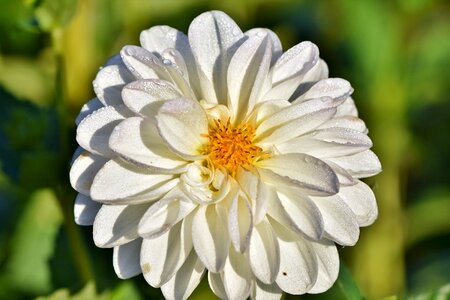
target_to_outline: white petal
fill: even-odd
[[[94,98],[92,99],[82,106],[81,110],[77,117],[75,121],[76,125],[79,125],[80,122],[89,115],[93,113],[95,111],[104,106],[101,101],[97,98]]]
[[[86,226],[90,226],[93,224],[95,217],[99,210],[101,206],[101,204],[92,200],[91,198],[80,193],[79,193],[75,199],[74,210],[75,223],[79,225]]]
[[[361,178],[373,176],[381,172],[381,165],[379,159],[371,150],[367,150],[362,152],[355,154],[347,156],[329,158],[329,160],[335,163],[341,167],[345,169],[353,176],[357,178]]]
[[[330,167],[320,160],[309,155],[297,153],[290,153],[288,154],[276,155],[268,159],[258,161],[256,164],[264,182],[267,181],[275,184],[279,183],[300,188],[306,190],[312,195],[329,195],[336,194],[339,190],[339,184],[337,176]]]
[[[253,108],[259,97],[264,83],[267,77],[270,65],[272,53],[270,38],[268,33],[261,32],[262,34],[252,36],[245,41],[236,51],[232,58],[228,69],[227,80],[229,96],[228,101],[228,106],[231,110],[232,114],[232,123],[236,124],[240,123]]]
[[[373,192],[369,186],[362,181],[358,181],[358,184],[352,186],[346,187],[342,187],[338,195],[339,195],[345,203],[349,206],[356,216],[359,226],[368,226],[372,224],[376,219],[378,215],[378,211],[375,196]]]
[[[349,116],[358,117],[358,112],[353,99],[350,97],[348,97],[342,104],[338,106],[337,116]]]
[[[79,192],[85,195],[89,196],[91,187],[95,176],[107,161],[107,159],[101,156],[90,153],[84,150],[75,160],[72,165],[70,171],[69,175],[71,184],[74,189]]]
[[[189,159],[199,159],[200,155],[199,150],[200,146],[208,141],[203,135],[208,133],[208,120],[205,112],[198,102],[188,99],[178,98],[164,103],[157,116],[157,124],[160,135],[167,143],[172,150],[178,154]]]
[[[328,66],[327,65],[324,60],[320,59],[319,59],[315,65],[306,73],[303,79],[304,82],[308,82],[311,83],[315,82],[328,78],[329,74]]]
[[[216,212],[216,205],[206,205],[200,207],[195,214],[192,227],[192,237],[195,250],[197,254],[207,269],[211,272],[220,272],[225,264],[228,253],[230,241],[226,224],[226,220],[223,220],[223,217]]]
[[[258,300],[279,300],[282,296],[283,291],[280,289],[276,283],[274,283],[267,285],[263,283],[256,280],[253,284],[251,299]]]
[[[224,13],[219,11],[210,11],[202,14],[195,18],[190,25],[188,35],[190,45],[197,63],[200,80],[202,84],[202,98],[208,101],[225,104],[227,97],[227,90],[226,75],[229,62],[239,43],[244,36],[241,30],[231,18]]]
[[[179,270],[186,260],[192,249],[191,228],[191,219],[187,219],[172,227],[172,229],[156,238],[148,239],[143,239],[141,254],[141,267],[145,280],[153,287],[159,287],[169,281],[175,273]]]
[[[142,204],[140,205],[103,205],[96,216],[93,226],[93,235],[94,241],[97,247],[108,248],[128,243],[138,238],[137,227],[140,219],[145,212],[149,205],[147,204]]]
[[[247,250],[253,228],[253,219],[250,205],[247,200],[243,195],[240,195],[234,199],[231,205],[229,210],[228,221],[228,225],[230,237],[234,247],[237,251],[243,253]]]
[[[319,52],[317,46],[310,42],[306,41],[301,43],[300,43],[286,51],[278,60],[275,64],[273,68],[273,83],[276,84],[280,82],[284,81],[290,78],[295,77],[302,75],[316,64],[318,60],[318,56]]]
[[[367,135],[352,129],[337,127],[333,128],[321,129],[315,131],[310,134],[298,137],[277,145],[277,149],[282,153],[303,153],[320,158],[335,157],[350,155],[366,150],[373,146],[370,139]]]
[[[143,167],[148,167],[157,172],[173,174],[182,172],[185,168],[186,162],[182,160],[168,149],[166,145],[159,135],[155,124],[148,120],[137,117],[132,117],[125,120],[116,126],[109,140],[109,145],[112,150],[126,160]]]
[[[258,126],[255,133],[256,138],[261,139],[262,137],[267,135],[277,128],[290,122],[297,120],[302,117],[312,113],[327,109],[330,109],[337,106],[340,102],[328,97],[323,98],[314,99],[295,104],[296,105],[290,105],[282,109],[278,108],[272,109],[272,115],[270,115],[261,122]]]
[[[228,299],[245,299],[249,296],[251,287],[251,279],[252,275],[248,261],[245,255],[234,251],[234,249],[230,248],[229,256],[222,272],[222,277],[224,289]]]
[[[318,276],[315,285],[307,292],[313,294],[325,292],[327,290],[334,284],[338,276],[339,270],[339,256],[335,244],[327,240],[323,240],[320,242],[311,242],[310,246],[316,254],[318,263]]]
[[[124,106],[115,107],[109,106],[97,110],[85,118],[83,120],[77,127],[77,134],[76,138],[79,145],[90,152],[104,156],[109,157],[114,155],[108,144],[109,138],[116,125],[117,125],[130,114]]]
[[[259,143],[263,145],[271,145],[269,144],[277,145],[312,131],[321,125],[325,122],[329,120],[334,116],[336,112],[336,108],[328,108],[313,112],[308,114],[291,121],[287,122],[271,132],[268,136],[260,138]]]
[[[365,125],[364,121],[363,121],[357,117],[353,116],[348,116],[340,117],[334,116],[336,117],[326,122],[319,127],[320,129],[333,128],[335,127],[351,129],[364,133],[367,133],[367,129]]]
[[[330,166],[337,176],[340,184],[340,186],[346,186],[353,185],[357,183],[357,179],[353,178],[351,174],[349,174],[346,170],[341,167],[330,161],[324,160],[327,164],[328,165]]]
[[[168,100],[180,97],[181,95],[179,91],[170,82],[158,79],[149,79],[145,80],[139,80],[128,84],[123,88],[122,93],[123,100],[126,106],[131,110],[136,113],[150,117],[156,116],[157,112],[162,105],[164,100]]]
[[[266,221],[263,221],[256,225],[250,241],[249,254],[249,262],[254,275],[265,284],[272,284],[274,281],[279,271],[280,255],[278,242],[270,224]]]
[[[119,278],[123,279],[127,279],[135,276],[141,274],[140,261],[140,254],[142,242],[142,239],[139,238],[126,244],[121,245],[114,247],[113,256],[113,266],[116,273]]]
[[[276,34],[272,31],[266,28],[254,28],[245,32],[245,36],[251,37],[257,35],[263,36],[267,34],[269,37],[270,41],[272,45],[272,54],[271,65],[273,65],[278,59],[282,54],[282,46],[281,42]]]
[[[168,193],[161,199],[149,208],[142,218],[139,224],[139,235],[145,238],[154,238],[164,233],[172,228],[177,223],[183,219],[195,209],[197,205],[191,202],[178,188],[175,188]]]
[[[121,51],[121,56],[125,65],[128,69],[136,78],[141,79],[152,79],[159,78],[159,75],[155,67],[158,63],[159,59],[155,55],[148,51],[143,48],[136,46],[124,46]]]
[[[117,106],[123,104],[121,97],[121,91],[124,85],[134,80],[134,77],[125,65],[119,55],[116,55],[109,60],[99,71],[96,76],[93,82],[94,90],[99,100],[106,106]]]
[[[312,239],[317,240],[321,238],[324,232],[324,223],[319,210],[315,204],[307,197],[293,190],[285,190],[282,192],[277,192],[277,197],[273,198],[269,205],[269,214],[280,223],[287,228],[300,235],[304,234]]]
[[[258,224],[265,217],[267,209],[268,195],[267,186],[260,180],[259,176],[240,168],[237,174],[237,180],[240,186],[242,191],[246,194],[248,198],[251,202],[252,213],[253,217],[253,223]]]
[[[314,286],[318,276],[318,264],[316,254],[307,246],[307,242],[303,240],[293,241],[289,241],[279,238],[278,240],[280,248],[280,270],[276,279],[276,283],[284,292],[295,295],[304,294]]]
[[[145,169],[141,169],[118,160],[109,160],[97,174],[94,180],[91,190],[91,196],[94,200],[107,203],[112,203],[116,204],[123,203],[129,203],[136,204],[150,201],[159,198],[170,190],[178,183],[178,179],[174,179],[172,175],[154,174],[148,173]]]
[[[328,238],[344,246],[353,246],[357,242],[359,235],[359,227],[355,215],[344,201],[337,195],[334,195],[329,197],[313,197],[314,203],[319,209],[323,219],[325,232]]]
[[[314,98],[329,97],[333,99],[340,100],[344,100],[348,98],[353,91],[353,89],[348,81],[340,78],[328,78],[320,81],[316,83],[305,93],[292,103],[295,103],[304,99]]]
[[[190,254],[183,265],[178,271],[168,282],[161,286],[161,290],[165,298],[169,300],[183,300],[187,299],[198,285],[203,277],[205,268],[196,254],[193,250]]]
[[[216,273],[208,272],[208,279],[209,285],[214,294],[221,299],[227,299],[227,296],[224,287],[222,279],[220,273]]]

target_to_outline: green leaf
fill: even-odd
[[[35,10],[35,16],[39,26],[42,30],[47,31],[51,31],[54,29],[61,28],[67,25],[74,15],[76,11],[77,4],[77,0],[42,0],[40,1],[29,1]]]
[[[32,294],[41,294],[51,291],[51,276],[48,262],[52,256],[54,248],[54,242],[59,228],[63,219],[61,212],[54,194],[50,189],[44,189],[33,193],[26,206],[18,222],[18,225],[11,241],[11,254],[6,266],[6,272],[9,285],[15,289]]]
[[[410,296],[406,299],[408,300],[431,300],[450,299],[450,284],[446,284],[446,285],[434,290],[416,295]]]
[[[50,295],[45,297],[39,297],[35,300],[88,300],[86,299],[93,300],[106,300],[111,299],[109,293],[105,292],[101,294],[97,294],[95,284],[92,282],[88,282],[82,290],[77,293],[71,296],[68,289],[60,289],[56,291]]]

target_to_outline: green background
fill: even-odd
[[[339,249],[340,255],[347,267],[342,269],[337,284],[324,295],[298,297],[302,299],[361,299],[382,299],[393,295],[401,299],[450,299],[450,1],[441,0],[399,0],[385,1],[355,0],[287,1],[116,0],[0,0],[0,299],[28,299],[41,296],[57,299],[158,299],[162,297],[159,290],[151,288],[141,276],[125,281],[117,280],[112,267],[112,249],[97,249],[92,241],[92,228],[75,226],[72,212],[75,193],[68,184],[69,160],[76,146],[74,120],[82,105],[93,97],[92,81],[99,67],[125,44],[138,44],[139,32],[154,25],[165,24],[186,32],[191,20],[203,11],[214,9],[224,10],[245,30],[255,27],[268,27],[278,34],[285,50],[303,40],[309,40],[317,44],[330,69],[330,76],[348,79],[356,90],[353,95],[361,116],[366,122],[383,167],[381,174],[366,181],[375,191],[379,207],[379,218],[373,226],[363,229],[357,246]],[[191,299],[209,299],[213,296],[204,280]]]

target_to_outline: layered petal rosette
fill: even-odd
[[[80,146],[75,155],[70,174],[71,184],[79,193],[75,203],[75,221],[81,225],[93,225],[93,239],[98,247],[113,248],[113,266],[119,278],[130,278],[141,273],[152,287],[160,287],[166,299],[186,299],[206,274],[211,288],[218,297],[225,299],[279,299],[283,291],[290,294],[319,293],[331,288],[338,275],[339,259],[335,244],[349,246],[357,243],[360,227],[372,224],[378,215],[374,192],[359,179],[377,174],[381,169],[378,158],[370,149],[372,145],[364,122],[359,118],[351,96],[353,89],[346,80],[328,77],[327,65],[319,56],[318,48],[312,42],[303,42],[284,52],[277,36],[271,30],[258,28],[244,32],[223,12],[213,11],[200,14],[190,25],[188,35],[167,26],[156,26],[140,33],[141,46],[126,46],[100,69],[94,81],[95,98],[84,105],[77,120],[77,140]]]

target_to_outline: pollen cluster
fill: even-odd
[[[205,134],[209,141],[202,150],[203,154],[208,155],[211,162],[216,168],[221,167],[225,168],[234,177],[239,166],[245,168],[249,166],[261,156],[262,152],[261,148],[253,144],[253,141],[255,130],[251,124],[243,123],[235,127],[232,126],[229,120],[225,123],[219,120],[214,120],[214,122],[209,125],[208,134]]]

